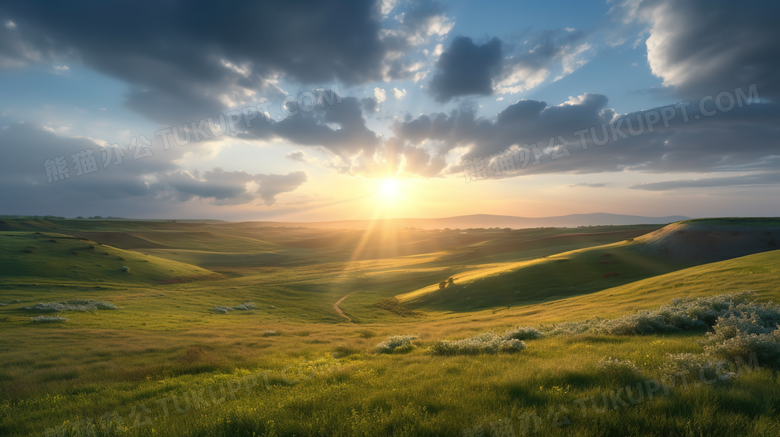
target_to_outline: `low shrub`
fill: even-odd
[[[446,340],[435,343],[431,348],[432,353],[440,355],[471,355],[487,353],[492,354],[500,352],[517,352],[526,349],[525,343],[521,340],[510,338],[491,332],[479,334],[473,337],[459,340],[451,341]]]
[[[691,375],[699,378],[704,381],[727,381],[739,377],[738,373],[732,372],[728,366],[726,361],[717,361],[706,355],[686,353],[680,354],[668,355],[668,359],[663,369],[667,375],[676,375],[681,374]]]
[[[542,328],[547,335],[568,335],[585,333],[594,334],[629,335],[639,335],[705,328],[715,325],[719,319],[731,315],[744,318],[749,314],[757,314],[764,327],[780,322],[780,306],[772,303],[761,303],[749,302],[756,295],[752,292],[742,292],[710,297],[689,299],[674,299],[668,304],[657,309],[642,311],[615,319],[605,320],[600,319],[554,325]]]
[[[765,365],[774,369],[780,369],[780,327],[771,332],[758,334],[737,330],[734,335],[720,342],[718,340],[718,330],[708,338],[710,344],[705,343],[704,349],[706,354],[716,357],[730,360],[743,359],[750,356],[751,353],[755,353],[761,365]]]
[[[508,339],[524,340],[537,339],[545,336],[544,334],[535,328],[528,326],[526,327],[517,327],[509,330],[505,332],[502,336],[503,338]]]
[[[246,311],[253,310],[258,308],[253,302],[249,301],[242,304],[234,307],[218,306],[213,308],[212,311],[222,314],[225,314],[233,310]]]
[[[82,300],[72,300],[68,301],[55,303],[39,303],[35,305],[22,308],[23,310],[41,312],[59,312],[64,311],[81,312],[101,310],[116,310],[121,308],[111,303],[102,301]]]
[[[256,309],[258,308],[254,303],[250,301],[232,308],[235,310],[239,310],[244,311]]]
[[[403,353],[411,351],[415,346],[412,342],[419,338],[415,335],[397,335],[388,337],[385,341],[375,346],[375,348],[378,353]]]

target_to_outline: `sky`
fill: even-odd
[[[202,1],[32,1],[0,3],[0,214],[182,219],[309,221],[492,214],[538,217],[601,212],[647,216],[779,216],[780,44],[780,3],[771,1],[665,0],[575,1],[294,0],[283,2],[234,1],[229,8]]]

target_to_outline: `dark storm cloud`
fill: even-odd
[[[423,115],[394,124],[393,130],[398,139],[413,146],[432,140],[441,154],[460,147],[467,151],[464,157],[488,156],[518,146],[537,146],[540,154],[551,146],[557,149],[556,160],[548,150],[539,165],[531,165],[508,175],[512,177],[533,173],[589,173],[632,170],[654,173],[768,170],[779,167],[777,138],[780,133],[780,111],[777,105],[756,103],[709,116],[699,110],[697,101],[686,107],[687,123],[679,108],[666,127],[661,119],[663,108],[620,115],[608,108],[606,95],[587,94],[561,105],[549,106],[544,102],[524,100],[509,106],[494,119],[478,117],[473,109],[460,109],[447,114]],[[592,136],[594,131],[599,142],[607,135],[606,144],[595,145]],[[587,151],[582,147],[580,134],[585,136]],[[635,131],[640,133],[633,135],[628,129],[629,122]],[[648,119],[657,122],[650,131]]]
[[[555,135],[576,130],[583,126],[597,125],[609,121],[615,112],[606,108],[607,100],[606,96],[595,94],[587,94],[574,104],[548,107],[546,102],[530,100],[522,100],[506,108],[493,119],[478,117],[475,108],[463,108],[454,110],[450,113],[424,114],[416,118],[394,123],[393,130],[397,137],[415,144],[428,140],[438,141],[442,148],[447,151],[460,146],[475,146],[470,154],[493,153],[515,144],[546,140],[555,131]]]
[[[89,67],[122,80],[130,86],[126,103],[130,108],[151,118],[165,123],[200,118],[221,111],[230,100],[240,102],[253,92],[268,97],[281,92],[273,83],[277,78],[305,84],[319,84],[335,81],[349,85],[384,79],[387,54],[408,50],[412,45],[403,38],[390,38],[383,35],[382,20],[376,2],[361,0],[295,0],[283,2],[261,2],[242,0],[225,5],[202,1],[171,1],[53,2],[34,0],[25,2],[4,2],[0,7],[0,22],[4,24],[0,41],[0,68],[19,66],[52,59],[79,59]],[[427,31],[421,27],[431,26],[431,14],[411,11],[403,28],[404,36]]]
[[[736,99],[728,111],[722,111],[709,99],[626,114],[617,114],[608,105],[608,97],[597,94],[586,94],[552,107],[543,101],[523,100],[509,106],[493,118],[478,117],[476,108],[466,106],[448,113],[425,114],[395,122],[392,128],[395,137],[383,139],[367,127],[361,111],[363,102],[354,98],[344,98],[342,103],[289,117],[279,122],[264,123],[238,134],[239,138],[264,141],[279,140],[322,149],[341,159],[339,164],[330,165],[340,173],[373,177],[387,177],[402,169],[405,174],[427,177],[437,177],[462,171],[457,164],[447,167],[446,157],[456,149],[466,157],[485,156],[531,145],[546,156],[540,165],[529,165],[509,177],[533,173],[592,173],[610,171],[639,171],[651,173],[741,171],[765,171],[778,167],[776,138],[780,132],[780,107],[773,104],[750,103],[751,90],[744,90],[745,99]],[[553,160],[550,145],[561,151]],[[728,102],[725,98],[719,104],[723,110]],[[580,144],[584,134],[587,150]],[[304,158],[296,154],[291,159]],[[732,90],[731,96],[739,95]]]
[[[282,139],[298,145],[310,146],[323,148],[346,161],[360,153],[373,157],[380,140],[378,136],[366,126],[366,121],[361,111],[365,106],[365,102],[353,97],[347,97],[342,99],[341,103],[322,108],[318,107],[309,112],[297,111],[294,103],[288,103],[289,112],[296,114],[277,122],[264,123],[236,135],[238,138],[250,140],[265,140]]]
[[[643,0],[638,7],[638,16],[651,25],[650,36],[647,40],[648,60],[654,74],[663,78],[665,84],[672,85],[678,94],[686,98],[696,98],[700,96],[751,84],[757,84],[765,96],[776,100],[780,93],[780,29],[777,23],[780,16],[780,1],[749,1],[737,2],[722,0],[711,1],[707,0],[678,1],[662,0]]]
[[[184,171],[177,171],[157,176],[158,181],[165,186],[169,187],[174,191],[174,195],[181,201],[188,201],[195,197],[210,198],[217,200],[235,199],[250,193],[244,188],[247,183],[254,180],[254,176],[243,171],[227,172],[218,167],[211,171],[197,172],[194,175]]]
[[[204,172],[196,171],[191,173],[180,170],[174,162],[182,157],[184,148],[164,150],[161,144],[155,142],[150,149],[155,155],[135,160],[134,153],[123,149],[125,153],[121,164],[115,165],[117,155],[103,152],[116,149],[88,138],[62,138],[30,124],[14,124],[0,130],[0,144],[4,144],[4,159],[0,161],[0,206],[14,210],[40,214],[55,210],[71,216],[90,214],[86,211],[114,210],[137,216],[170,209],[163,204],[185,202],[196,198],[205,199],[216,205],[245,204],[261,199],[268,206],[274,204],[276,195],[294,190],[307,181],[305,172],[294,172],[287,175],[248,174],[242,171],[227,172],[220,168]],[[45,161],[63,156],[67,163],[69,178],[49,183],[44,166]],[[71,154],[91,149],[97,165],[96,171],[78,176]],[[108,166],[104,166],[104,157],[109,157]]]
[[[228,205],[250,203],[257,197],[261,198],[267,207],[273,205],[276,201],[275,196],[282,193],[294,191],[307,181],[307,174],[302,171],[293,172],[286,175],[267,175],[261,174],[253,175],[243,171],[228,172],[219,167],[210,171],[189,173],[184,171],[178,171],[166,174],[156,175],[160,185],[160,189],[168,191],[168,196],[181,201],[188,201],[194,198],[212,198],[215,205]],[[259,184],[259,188],[254,191],[246,186],[250,181]]]
[[[506,44],[496,37],[483,44],[479,45],[473,42],[471,38],[458,36],[440,57],[436,65],[438,72],[430,82],[430,92],[438,102],[446,102],[457,96],[480,95],[490,95],[494,93],[515,93],[535,87],[544,81],[559,63],[563,75],[571,73],[583,63],[577,56],[591,46],[587,44],[579,44],[587,34],[581,31],[547,30],[539,33],[524,44]]]
[[[445,102],[456,96],[469,95],[490,95],[492,91],[492,85],[493,79],[500,71],[502,60],[502,43],[497,37],[482,45],[477,45],[468,37],[459,36],[453,40],[450,46],[440,57],[437,63],[437,67],[440,71],[433,78],[430,84],[430,90],[435,99],[440,102]]]
[[[363,111],[368,113],[377,112],[379,109],[379,104],[378,100],[374,97],[368,97],[360,99],[360,103]]]

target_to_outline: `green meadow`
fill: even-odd
[[[780,302],[780,219],[693,220],[670,225],[522,229],[401,230],[378,227],[368,231],[266,227],[251,223],[4,219],[0,229],[0,436],[521,436],[780,436],[780,331],[773,331],[780,314],[771,302]],[[118,308],[105,309],[94,302],[108,302]]]

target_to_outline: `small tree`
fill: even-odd
[[[445,288],[447,283],[445,282],[447,281],[441,281],[439,284],[439,288],[440,290]]]
[[[451,276],[449,279],[448,277],[447,284],[449,286],[453,286],[454,284],[454,280]]]

